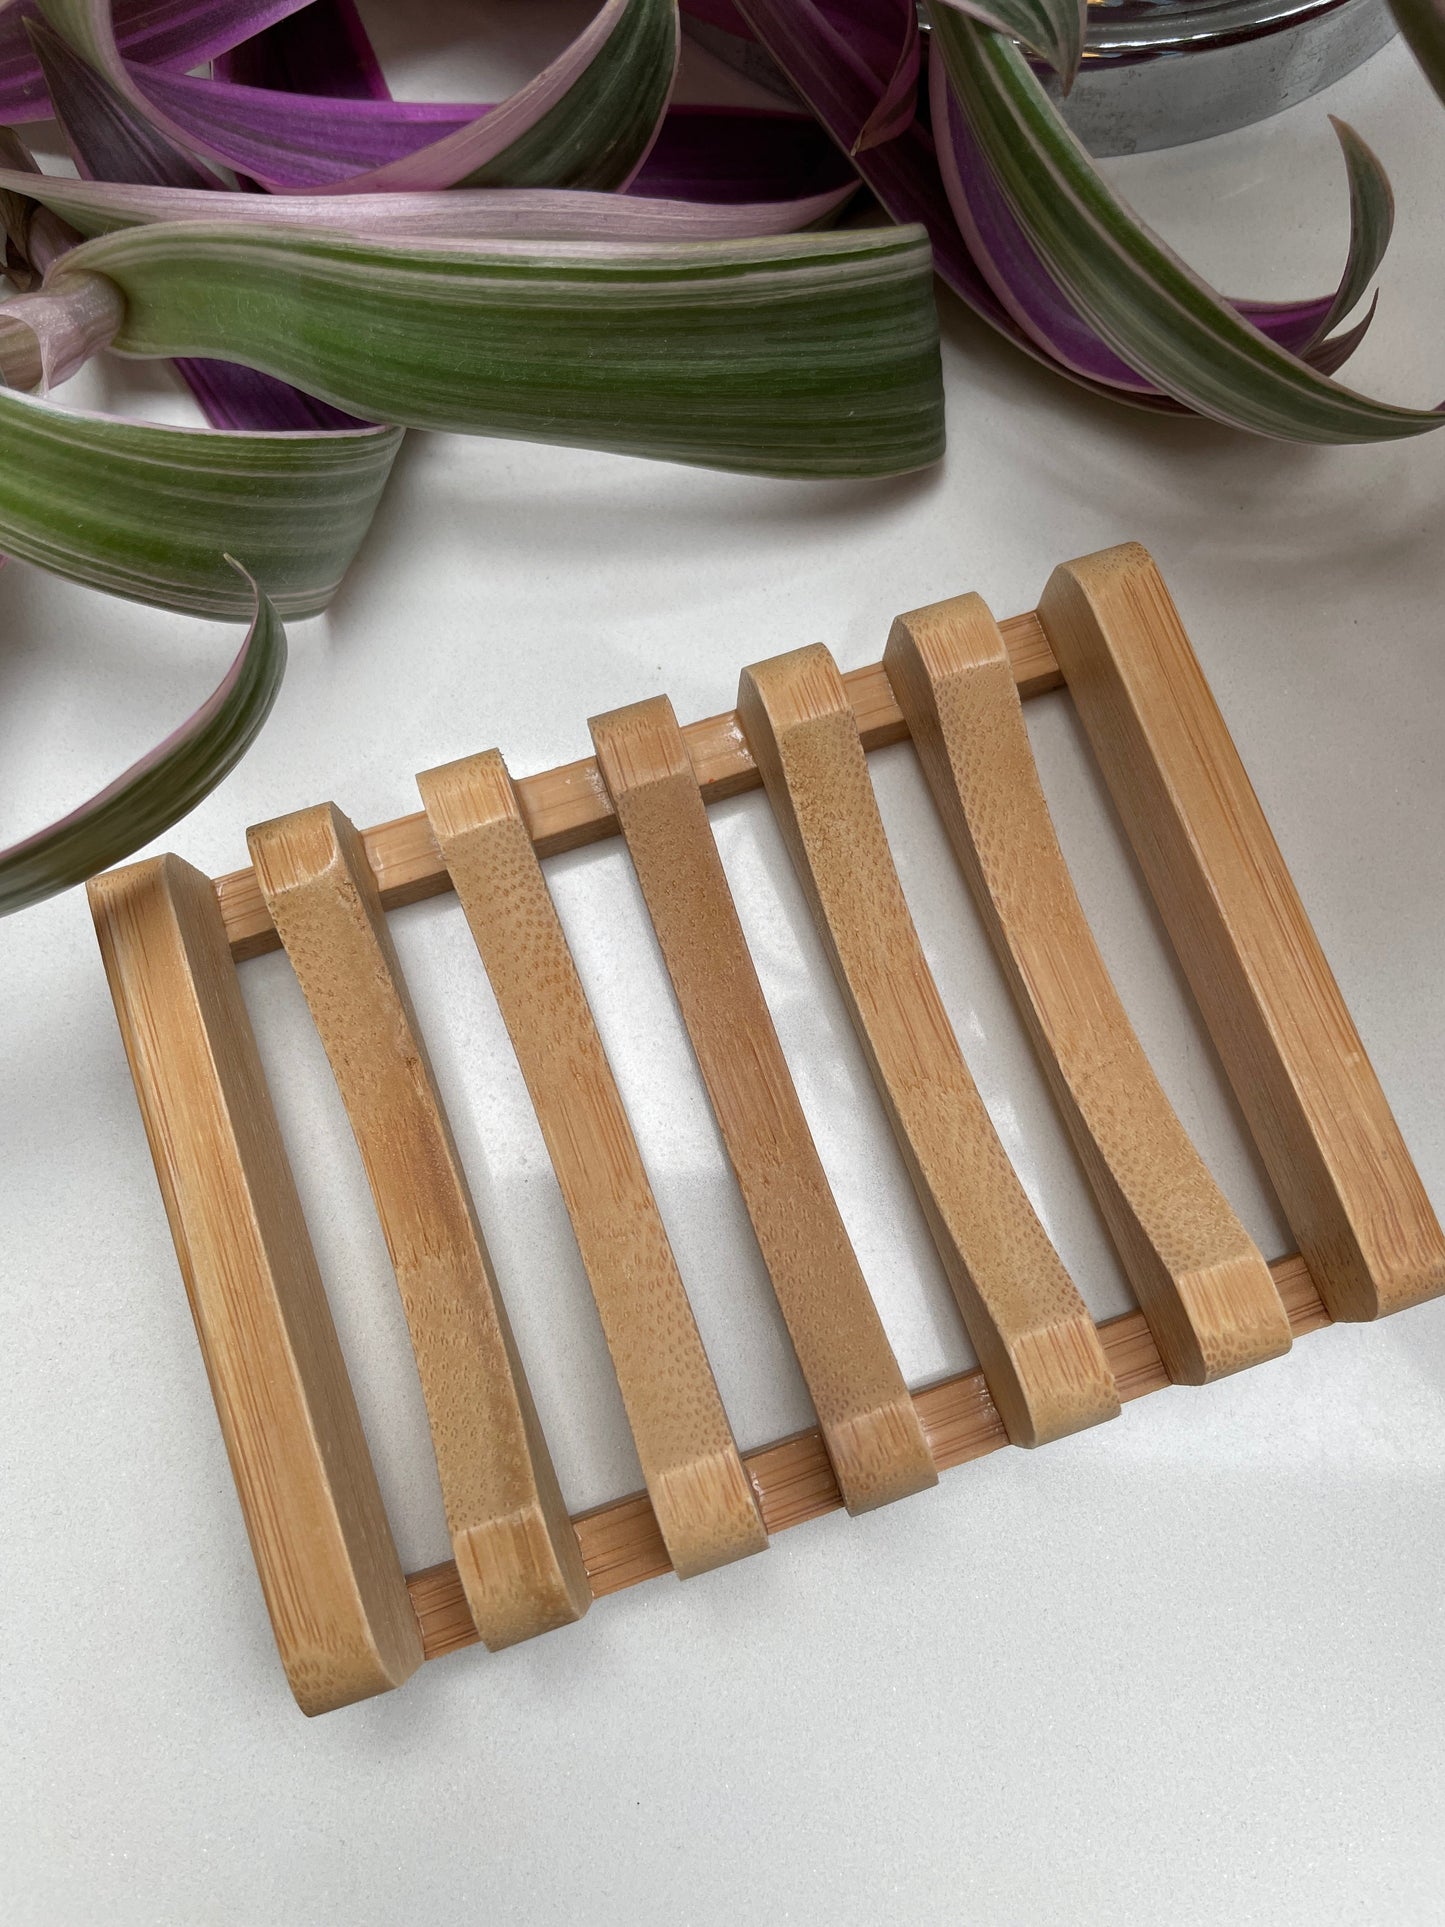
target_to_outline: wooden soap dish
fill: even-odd
[[[420,776],[424,812],[360,833],[329,803],[253,828],[250,869],[212,881],[171,855],[111,871],[88,886],[102,953],[275,1636],[296,1700],[312,1714],[397,1686],[423,1661],[480,1640],[494,1650],[579,1618],[594,1598],[673,1569],[684,1578],[764,1548],[769,1534],[842,1506],[859,1513],[933,1485],[940,1471],[1013,1443],[1034,1446],[1116,1416],[1123,1402],[1173,1382],[1200,1384],[1271,1357],[1331,1319],[1371,1319],[1445,1291],[1442,1233],[1163,582],[1145,550],[1131,544],[1056,569],[1037,612],[997,625],[975,595],[898,618],[881,664],[841,676],[825,648],[806,648],[744,670],[736,712],[680,728],[665,697],[592,719],[595,756],[515,782],[495,750]],[[569,1519],[391,936],[385,911],[452,888],[458,892],[530,1092],[590,1281],[648,1489]],[[549,892],[539,859],[617,833],[625,839],[729,1157],[819,1421],[816,1429],[740,1455],[636,1143]],[[777,813],[981,1368],[909,1393],[846,1235],[761,993],[706,815],[706,803],[762,784]],[[453,1548],[447,1564],[403,1577],[243,1001],[236,962],[284,944],[318,1027],[363,1157],[412,1335]],[[1142,1309],[1096,1327],[1019,1183],[973,1083],[908,912],[874,798],[865,751],[910,736]],[[1191,1145],[1129,1024],[1074,892],[1034,767],[1019,700],[1067,684],[1300,1249],[1267,1266]]]

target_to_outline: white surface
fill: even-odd
[[[1442,1731],[1445,1708],[1445,1304],[1304,1340],[1290,1357],[1216,1388],[1155,1396],[1092,1435],[950,1472],[936,1492],[858,1523],[839,1516],[784,1535],[764,1557],[688,1586],[661,1581],[599,1604],[580,1626],[496,1658],[476,1649],[428,1667],[399,1693],[307,1724],[294,1710],[276,1662],[84,905],[78,892],[1,926],[0,1177],[6,1286],[0,1368],[0,1915],[9,1923],[771,1922],[830,1923],[1435,1923],[1445,1916]],[[229,783],[165,841],[211,872],[241,863],[245,823],[331,795],[362,824],[417,807],[409,772],[496,742],[520,774],[584,752],[588,714],[663,689],[685,719],[730,705],[740,664],[821,637],[847,666],[876,658],[893,611],[972,586],[1003,613],[1031,606],[1053,561],[1136,535],[1161,561],[1436,1205],[1445,1207],[1445,899],[1441,517],[1445,439],[1350,452],[1282,448],[1108,410],[1023,363],[950,307],[945,317],[951,448],[937,473],[877,487],[786,486],[483,441],[412,438],[364,556],[329,617],[295,628],[289,680],[261,742]],[[1195,261],[1241,293],[1290,294],[1334,280],[1344,203],[1325,106],[1377,141],[1400,193],[1400,228],[1358,383],[1404,400],[1441,392],[1445,119],[1397,48],[1316,105],[1211,145],[1115,166],[1128,191]],[[637,1474],[542,1147],[456,904],[438,901],[395,920],[569,1498],[578,1507],[632,1488]],[[606,846],[551,868],[742,1441],[761,1443],[807,1415],[620,851]],[[227,633],[93,597],[13,564],[0,573],[0,833],[18,833],[86,794],[193,705],[227,657]],[[915,1383],[969,1356],[762,802],[749,797],[714,814],[803,1095],[889,1329]],[[442,1558],[446,1542],[405,1338],[354,1149],[287,966],[274,956],[243,971],[405,1561]],[[925,944],[992,1112],[1093,1309],[1108,1316],[1128,1301],[904,747],[873,763]],[[1060,697],[1029,711],[1067,849],[1128,1005],[1187,1124],[1267,1251],[1289,1246]],[[441,60],[472,6],[430,9],[411,90],[463,95],[482,80]],[[138,382],[158,410],[177,408],[156,373]]]

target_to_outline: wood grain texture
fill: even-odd
[[[996,1405],[1014,1443],[1037,1445],[1117,1415],[1119,1398],[1092,1321],[1022,1189],[969,1074],[922,950],[888,849],[855,719],[829,651],[816,645],[746,669],[740,685],[739,715],[780,823]]]
[[[590,1603],[590,1589],[408,993],[368,864],[352,824],[329,804],[254,827],[247,835],[256,872],[321,1036],[363,1159],[403,1302],[424,1396],[454,1554],[479,1636],[494,1650],[578,1619]]]
[[[626,1113],[502,758],[490,751],[418,777],[428,817],[469,921],[531,1096],[591,1285],[656,1517],[674,1569],[684,1578],[765,1548],[767,1538]]]
[[[592,719],[596,757],[623,832],[721,1133],[814,1406],[846,1506],[860,1513],[932,1485],[938,1478],[914,1407],[839,1215],[758,982],[683,737],[668,698],[660,697]]]
[[[1132,544],[1059,567],[1050,580],[1040,611],[1121,817],[1301,1249],[1333,1318],[1370,1319],[1445,1292],[1445,1247],[1441,1231],[1270,828],[1157,569],[1144,549]]]
[[[546,856],[616,835],[619,827],[594,759],[589,757],[515,781],[522,812],[540,856]],[[395,908],[449,891],[452,883],[423,813],[412,814],[361,832],[385,909]],[[710,802],[757,787],[761,781],[734,711],[686,725],[683,733],[705,801]],[[279,938],[252,868],[217,878],[215,888],[233,953],[240,960],[278,948]],[[850,671],[844,679],[864,743],[870,749],[901,740],[907,731],[881,663]],[[1034,612],[1001,623],[1020,693],[1026,698],[1061,686],[1061,676]]]
[[[769,1531],[776,1533],[840,1509],[843,1502],[819,1431],[802,1432],[746,1455],[745,1463],[759,1493]],[[574,1520],[595,1594],[600,1598],[666,1573],[666,1555],[645,1495],[633,1495],[580,1515]],[[980,1370],[973,1370],[920,1389],[912,1395],[939,1472],[991,1454],[1010,1443]],[[454,1567],[448,1561],[409,1576],[408,1585],[430,1660],[476,1643]],[[1128,1401],[1168,1388],[1172,1382],[1143,1314],[1134,1311],[1100,1326],[1100,1337],[1123,1400]],[[1269,1266],[1296,1339],[1331,1323],[1301,1258],[1292,1255]]]
[[[422,1645],[209,878],[170,855],[98,876],[87,887],[100,947],[261,1584],[288,1679],[301,1710],[315,1715],[400,1685],[422,1660]]]
[[[1290,1347],[1289,1323],[1264,1260],[1212,1179],[1156,1079],[1109,976],[1068,873],[1037,772],[1004,642],[984,602],[969,594],[911,612],[893,622],[884,660],[948,834],[1171,1378],[1198,1385],[1280,1354]]]

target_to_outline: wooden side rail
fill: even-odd
[[[87,888],[112,995],[261,1584],[288,1679],[303,1712],[319,1713],[400,1685],[420,1663],[422,1651],[361,1423],[209,880],[171,855],[95,877]]]

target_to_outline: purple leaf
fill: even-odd
[[[857,136],[852,151],[856,153],[894,139],[905,131],[916,116],[921,57],[916,0],[889,0],[897,16],[899,50],[891,75],[877,103]]]
[[[185,69],[215,57],[307,5],[307,0],[114,0],[115,36],[125,57],[151,66]],[[0,11],[0,118],[13,124],[47,118],[51,105],[41,69],[26,35],[26,23],[39,17],[39,0],[20,0]]]
[[[218,190],[225,184],[159,130],[43,20],[27,21],[27,30],[46,81],[54,113],[82,178],[141,181],[159,185]]]
[[[234,363],[194,358],[177,358],[173,364],[184,377],[212,428],[256,431],[353,430],[370,425],[326,402],[273,377]]]
[[[309,4],[222,55],[214,64],[214,76],[234,83],[297,94],[325,95],[340,98],[390,100],[391,94],[372,45],[353,0],[311,0]]]
[[[670,107],[652,150],[627,192],[633,196],[718,202],[765,202],[818,194],[859,184],[855,170],[811,115],[741,107],[684,105]]]
[[[919,222],[928,230],[936,269],[967,303],[1015,340],[1023,335],[999,302],[964,248],[940,181],[932,138],[916,119],[893,140],[862,152],[853,152],[897,64],[897,49],[881,75],[870,71],[856,45],[836,29],[813,0],[738,0],[739,9],[758,38],[892,217],[900,223]],[[866,15],[864,0],[854,0],[860,23]]]
[[[82,177],[197,191],[204,201],[230,202],[246,198],[214,191],[222,185],[149,125],[107,81],[42,21],[31,21],[28,27],[42,61],[60,124]],[[358,426],[352,417],[278,379],[220,361],[183,358],[174,363],[213,428],[275,430],[325,430]]]
[[[47,0],[48,13],[74,44],[158,133],[197,156],[236,170],[276,192],[425,190],[472,183],[623,188],[641,164],[660,124],[676,67],[678,38],[675,0],[607,0],[587,27],[541,74],[505,101],[491,108],[303,95],[163,72],[123,60],[111,30],[108,0]]]
[[[1160,393],[1101,342],[1049,274],[1006,203],[952,93],[943,62],[934,55],[929,63],[933,129],[938,143],[939,164],[948,199],[970,253],[1004,308],[1042,353],[1071,372],[1114,387],[1154,395]]]

